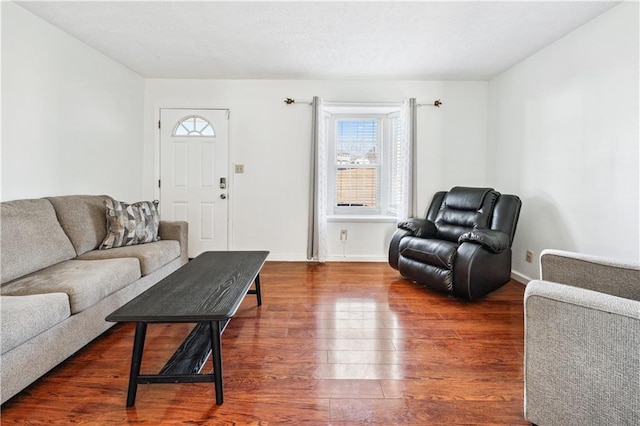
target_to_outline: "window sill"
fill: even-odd
[[[343,222],[366,223],[397,223],[397,218],[393,216],[379,215],[328,215],[327,218],[327,222]]]

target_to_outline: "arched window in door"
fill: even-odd
[[[211,123],[202,117],[193,115],[184,118],[179,121],[174,128],[172,135],[175,136],[200,137],[215,137],[215,131]]]

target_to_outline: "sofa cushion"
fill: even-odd
[[[47,199],[51,202],[56,212],[59,222],[71,241],[76,251],[77,255],[96,249],[106,236],[107,230],[106,209],[103,201],[111,197],[104,195],[99,196],[91,195],[73,195],[69,196],[48,197]]]
[[[153,242],[158,240],[158,232],[160,219],[159,214],[157,209],[158,201],[143,201],[129,204],[111,199],[107,199],[104,203],[106,208],[107,230],[106,236],[99,248],[101,250],[138,244]]]
[[[3,354],[59,323],[71,315],[68,295],[62,293],[43,294],[20,296],[0,296],[0,303],[2,308],[0,312],[1,326],[1,333],[0,337],[2,352]]]
[[[75,249],[58,221],[55,211],[51,203],[45,199],[31,199],[5,202],[0,204],[1,253],[0,260],[1,282],[4,283],[63,261],[76,257]]]
[[[156,270],[180,256],[180,242],[173,240],[164,240],[146,244],[115,248],[108,250],[93,250],[78,257],[78,259],[85,260],[90,260],[120,258],[128,257],[139,259],[142,276],[146,276]]]
[[[50,293],[66,293],[69,298],[71,313],[75,314],[88,308],[107,296],[121,289],[138,279],[141,275],[138,259],[133,258],[122,258],[118,259],[92,260],[71,260],[63,262],[5,284],[2,288],[1,295],[16,296]]]

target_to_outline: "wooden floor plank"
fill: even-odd
[[[161,424],[193,423],[200,424],[312,424],[353,425],[365,423],[443,425],[447,424],[526,425],[523,416],[523,285],[513,281],[480,301],[462,301],[436,293],[403,279],[385,263],[329,263],[321,265],[303,263],[267,262],[261,273],[263,306],[257,308],[254,297],[246,297],[222,337],[225,404],[217,407],[212,383],[140,385],[135,407],[125,409],[126,393],[134,329],[133,323],[116,326],[2,406],[1,424],[123,424],[138,423]],[[150,324],[141,371],[155,372],[168,359],[192,328],[192,324]]]

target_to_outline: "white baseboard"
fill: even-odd
[[[327,259],[328,262],[388,262],[387,256],[329,256]],[[270,261],[295,262],[309,262],[306,256],[302,256],[294,254],[269,254],[267,260]]]
[[[297,255],[291,254],[276,254],[270,253],[267,259],[267,261],[271,261],[294,262],[306,262],[309,260],[304,256]]]
[[[385,256],[329,256],[327,259],[328,262],[380,262],[384,263],[388,262],[388,258]],[[294,262],[310,262],[305,256],[290,254],[270,254],[267,260],[271,261]],[[532,278],[512,269],[511,278],[526,285],[529,281],[533,280]]]
[[[528,282],[532,280],[533,279],[523,274],[516,271],[512,270],[511,274],[511,278],[517,281],[526,285]]]
[[[385,256],[329,256],[326,261],[333,262],[388,262],[388,258]]]

